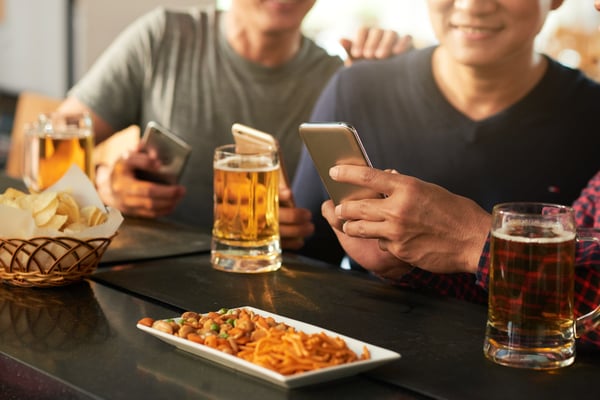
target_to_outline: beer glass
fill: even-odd
[[[94,144],[94,137],[91,117],[87,113],[77,114],[54,114],[40,114],[37,120],[25,127],[23,178],[26,185],[31,192],[40,192],[46,189],[61,178],[74,163],[93,181],[94,177],[93,152]]]
[[[254,273],[278,270],[281,265],[281,254],[278,213],[279,209],[278,194],[279,162],[277,149],[270,149],[251,152],[244,151],[235,145],[227,145],[216,148],[214,155],[214,222],[212,234],[211,260],[214,268],[228,272]]]
[[[488,318],[484,343],[484,354],[488,359],[505,366],[545,370],[567,366],[573,363],[575,358],[575,339],[596,326],[600,321],[600,307],[582,317],[575,318],[573,306],[574,300],[575,248],[577,240],[597,240],[593,238],[578,239],[573,209],[565,206],[541,203],[506,203],[497,205],[493,208],[491,233]]]

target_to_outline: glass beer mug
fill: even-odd
[[[279,207],[278,195],[279,163],[278,152],[274,149],[262,150],[255,152],[242,151],[234,145],[226,145],[216,148],[214,156],[214,222],[212,234],[211,261],[214,268],[227,272],[252,273],[275,271],[281,267],[281,254],[278,211]]]
[[[499,364],[514,367],[545,370],[568,366],[575,361],[575,339],[600,325],[600,307],[577,319],[574,315],[575,250],[577,241],[597,241],[596,237],[583,237],[587,233],[576,229],[574,211],[571,207],[542,203],[505,203],[497,205],[493,208],[490,253],[489,302],[484,351],[485,357]]]
[[[94,146],[94,137],[91,117],[87,113],[73,114],[53,114],[40,114],[37,120],[25,128],[23,178],[26,185],[31,192],[40,192],[46,189],[61,178],[74,163],[93,181],[94,177],[93,152]]]

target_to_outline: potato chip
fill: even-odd
[[[54,208],[58,206],[57,197],[57,192],[42,192],[42,193],[30,195],[33,197],[32,210],[34,214],[38,213],[49,208]],[[53,205],[56,204],[56,206]]]
[[[89,226],[95,226],[105,222],[107,218],[105,213],[104,213],[99,209],[95,206],[86,206],[81,209],[81,216],[84,222]]]
[[[69,234],[77,233],[89,227],[86,224],[82,222],[74,222],[76,223],[68,224],[65,228],[64,226],[63,232]]]
[[[42,209],[37,212],[34,211],[33,215],[35,221],[38,226],[42,226],[46,225],[51,218],[57,213],[58,203],[56,196],[51,202],[46,205],[46,208]]]
[[[3,195],[4,198],[14,200],[26,195],[27,194],[17,189],[15,189],[11,187],[7,188]]]
[[[101,224],[107,221],[108,217],[104,211],[95,206],[88,206],[81,208],[73,196],[67,192],[44,192],[37,194],[27,194],[16,189],[9,188],[2,194],[0,194],[0,204],[18,208],[23,210],[30,211],[35,222],[38,227],[52,229],[62,231],[66,233],[75,233],[83,230],[87,228]]]
[[[59,204],[56,213],[67,216],[67,223],[74,223],[79,221],[80,217],[80,212],[79,207],[76,201],[72,195],[66,192],[60,192],[58,195]]]
[[[53,215],[47,223],[43,225],[40,225],[40,227],[45,228],[60,230],[67,221],[68,217],[66,215],[62,215],[56,214],[57,215]]]
[[[0,195],[0,204],[13,207],[16,208],[21,208],[18,203],[17,200],[10,198],[3,196],[5,195]]]

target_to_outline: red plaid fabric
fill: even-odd
[[[487,304],[487,290],[489,278],[490,250],[490,241],[488,236],[481,255],[476,275],[464,273],[452,274],[436,274],[416,268],[394,283],[402,286],[434,291],[439,294],[482,304]],[[578,242],[576,250],[575,290],[574,306],[576,316],[583,315],[595,308],[600,302],[600,242]],[[576,219],[578,226],[588,228],[600,228],[600,171],[590,181],[578,200],[573,204],[576,214]],[[591,347],[600,348],[600,328],[581,337],[580,342]]]

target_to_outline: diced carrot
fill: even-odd
[[[205,340],[199,335],[195,333],[191,333],[187,335],[187,339],[191,341],[196,343],[203,344],[205,343]]]
[[[138,321],[138,324],[150,327],[152,327],[153,324],[155,320],[149,317],[144,317]]]

